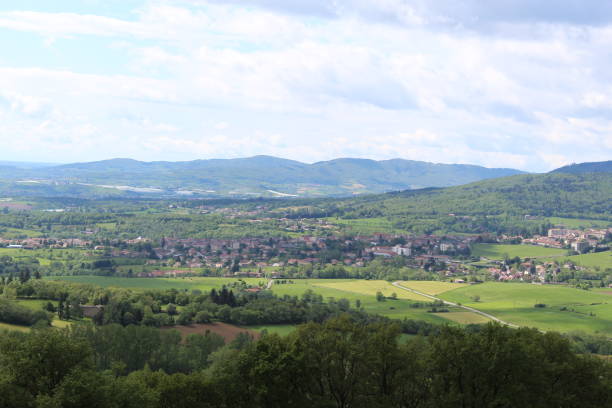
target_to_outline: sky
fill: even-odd
[[[125,157],[148,161],[246,157],[263,154],[310,162],[347,157],[382,159],[400,158],[445,163],[466,163],[541,172],[574,162],[610,160],[612,156],[612,2],[589,0],[297,0],[3,0],[0,4],[0,161],[80,162]]]

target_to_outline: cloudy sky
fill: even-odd
[[[0,160],[67,162],[123,157],[145,160],[181,160],[240,157],[265,154],[312,162],[339,157],[400,158],[449,163],[471,163],[494,167],[510,167],[542,172],[570,162],[612,160],[612,2],[605,0],[494,0],[150,0],[2,0],[0,8]]]

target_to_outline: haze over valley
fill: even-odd
[[[513,169],[491,169],[479,166],[459,164],[439,164],[398,159],[381,161],[348,158],[310,164],[268,156],[257,156],[241,159],[200,160],[185,162],[143,162],[127,159],[116,159],[97,162],[54,165],[20,163],[0,165],[0,183],[4,182],[0,190],[6,194],[41,195],[56,195],[62,192],[55,192],[58,183],[76,194],[86,195],[88,190],[97,189],[97,194],[104,194],[103,190],[117,190],[129,193],[142,193],[172,195],[221,197],[276,196],[298,196],[302,197],[331,196],[372,193],[429,187],[442,187],[463,184],[484,179],[524,173]],[[117,192],[107,191],[111,196]]]

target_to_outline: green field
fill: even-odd
[[[476,257],[483,257],[496,260],[503,260],[506,256],[510,258],[518,257],[521,258],[534,258],[566,255],[568,250],[528,245],[513,245],[491,244],[476,244],[472,246],[472,255]]]
[[[450,313],[428,313],[427,309],[410,308],[411,304],[418,300],[430,302],[430,300],[395,287],[385,281],[349,280],[321,279],[313,279],[309,280],[295,280],[293,284],[285,284],[273,285],[272,290],[278,295],[300,296],[309,289],[322,296],[327,300],[330,298],[339,299],[343,298],[349,300],[353,308],[357,300],[361,301],[361,306],[366,312],[380,315],[395,319],[406,319],[422,320],[437,324],[446,324],[454,322],[445,317]],[[379,290],[389,296],[393,293],[397,294],[398,300],[389,299],[383,302],[376,301],[375,293]],[[419,299],[413,299],[418,296]]]
[[[552,224],[556,226],[564,226],[568,228],[604,228],[612,226],[612,222],[603,220],[580,219],[568,218],[552,217],[545,219]]]
[[[149,290],[154,289],[163,290],[167,289],[188,290],[192,290],[197,289],[203,291],[209,291],[212,289],[218,289],[223,286],[237,281],[239,279],[233,278],[199,277],[163,278],[127,278],[115,277],[93,276],[64,276],[62,277],[48,277],[45,279],[66,281],[71,282],[89,284],[105,287],[120,287],[135,290]],[[260,283],[266,284],[266,279],[252,278],[244,278],[243,280],[248,284],[257,286]]]
[[[266,330],[268,334],[276,334],[284,336],[292,332],[296,329],[296,325],[257,325],[255,326],[243,326],[246,328],[259,332]]]
[[[38,238],[44,235],[40,232],[32,230],[15,228],[5,227],[0,228],[2,237],[8,239]],[[2,206],[0,202],[0,209]]]
[[[96,227],[102,229],[106,231],[116,231],[117,227],[117,224],[113,222],[108,222],[110,223],[100,223],[96,224]]]
[[[557,261],[563,263],[570,261],[578,265],[590,268],[600,267],[603,271],[608,268],[612,268],[612,251],[603,251],[605,252],[591,253],[566,257],[559,257],[549,259],[551,260]]]
[[[21,305],[35,311],[42,310],[44,305],[47,304],[48,300],[34,299],[18,299],[17,302]],[[69,321],[61,320],[55,315],[53,316],[52,325],[54,327],[63,328],[68,326],[72,323]],[[57,306],[57,302],[52,301],[53,305]]]
[[[279,295],[301,296],[306,290],[310,289],[323,296],[326,301],[330,298],[339,299],[344,298],[349,300],[354,308],[356,299],[360,301],[363,308],[368,312],[399,319],[406,318],[424,320],[434,323],[449,323],[441,314],[427,313],[425,309],[409,308],[410,304],[416,301],[429,301],[429,299],[401,290],[384,281],[315,279],[311,280],[295,280],[293,284],[276,284],[272,286],[273,292]],[[121,287],[136,290],[165,289],[192,290],[196,289],[207,291],[235,282],[236,278],[208,278],[204,277],[182,278],[128,278],[89,276],[67,276],[63,277],[49,277],[48,279],[96,285],[104,287]],[[375,297],[377,291],[382,291],[387,297],[396,292],[398,299],[378,302]],[[265,279],[253,278],[242,279],[253,286],[266,282]]]
[[[479,314],[468,311],[456,311],[452,312],[444,313],[444,317],[457,323],[462,324],[484,324],[492,321],[486,317]]]
[[[581,330],[587,332],[597,332],[612,336],[612,296],[596,291],[587,291],[564,286],[544,285],[538,285],[523,283],[510,283],[488,282],[483,284],[467,286],[442,293],[440,297],[446,300],[463,304],[491,314],[503,320],[522,326],[536,327],[543,330],[554,330],[563,332],[575,330]],[[534,308],[537,303],[545,304],[546,308]],[[473,300],[474,296],[480,296],[478,303]]]
[[[49,266],[53,262],[63,263],[65,261],[72,261],[86,258],[86,253],[93,253],[94,251],[82,249],[69,248],[63,249],[32,249],[10,248],[0,248],[0,257],[5,256],[9,256],[17,260],[36,259],[40,265]]]
[[[345,292],[360,294],[375,297],[378,292],[382,292],[384,296],[389,297],[395,292],[397,299],[407,299],[416,301],[429,302],[429,298],[396,288],[387,281],[379,280],[348,280],[328,282],[325,280],[319,280],[314,286],[335,289]]]
[[[28,308],[35,311],[43,310],[42,307],[48,302],[47,300],[33,299],[19,299],[14,301],[20,305]],[[30,327],[6,323],[0,322],[0,330],[5,329],[9,330],[24,331],[29,331]],[[55,314],[52,320],[52,327],[63,328],[70,326],[73,322],[67,321],[59,320]],[[51,303],[57,304],[57,302],[53,302]]]
[[[0,322],[0,331],[2,330],[19,331],[26,332],[31,331],[29,327]]]
[[[586,291],[563,286],[489,282],[477,285],[467,285],[437,282],[409,281],[401,284],[419,291],[436,295],[446,300],[458,302],[492,314],[504,320],[520,325],[537,327],[544,330],[598,332],[612,335],[612,296],[601,291]],[[409,307],[416,301],[430,300],[397,288],[385,281],[326,279],[306,280],[296,280],[289,284],[273,284],[272,291],[278,295],[300,296],[309,289],[322,296],[325,300],[346,298],[354,308],[358,299],[366,312],[399,319],[407,318],[441,324],[451,322],[463,324],[485,322],[486,318],[452,307],[450,313],[428,313],[426,309]],[[122,287],[136,290],[159,289],[199,290],[206,291],[237,281],[232,278],[127,278],[84,276],[71,276],[54,279],[105,286]],[[375,295],[379,291],[389,298],[395,292],[398,300],[388,299],[382,302],[377,301]],[[265,327],[270,332],[286,333],[288,327]],[[243,280],[252,285],[264,283],[263,279],[252,278]],[[28,301],[32,307],[41,307],[40,301]],[[546,308],[534,308],[535,303],[547,304]],[[478,303],[471,300],[474,295],[481,296]]]
[[[28,308],[35,311],[42,310],[43,306],[48,302],[47,300],[37,299],[18,299],[17,301],[19,304]],[[57,302],[52,302],[55,303]]]
[[[400,284],[404,286],[418,291],[430,295],[437,295],[444,292],[462,287],[468,284],[446,282],[434,281],[401,281]]]
[[[398,231],[393,225],[393,223],[386,218],[381,217],[377,218],[349,219],[344,219],[333,217],[324,218],[327,222],[341,227],[344,229],[356,234],[360,234],[367,235],[377,233],[393,233]]]

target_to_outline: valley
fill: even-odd
[[[299,198],[269,188],[278,197],[206,199],[187,196],[179,198],[125,197],[5,197],[0,203],[0,279],[5,312],[0,317],[5,329],[27,331],[41,318],[56,329],[90,321],[98,325],[114,324],[177,328],[185,335],[210,328],[227,333],[293,333],[306,322],[326,320],[345,312],[364,320],[398,322],[403,336],[428,335],[444,327],[473,328],[496,322],[513,328],[530,327],[543,332],[555,331],[580,342],[592,335],[599,340],[612,338],[612,250],[611,173],[554,173],[541,175],[517,175],[454,187],[405,191],[348,198]],[[119,185],[114,191],[137,193],[134,188]]]

